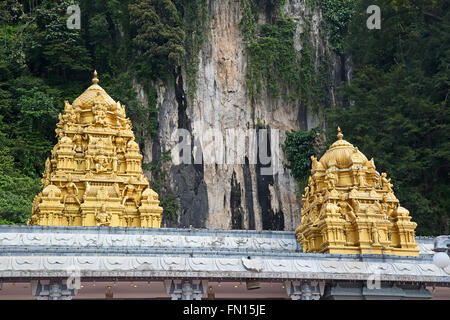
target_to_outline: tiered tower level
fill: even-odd
[[[42,182],[44,190],[36,196],[33,203],[32,216],[28,223],[32,225],[92,226],[149,227],[160,227],[162,210],[159,204],[157,193],[149,188],[149,182],[143,174],[141,166],[142,156],[132,130],[131,122],[125,113],[125,107],[112,99],[98,84],[97,72],[94,72],[93,84],[71,104],[65,100],[64,115],[59,114],[59,120],[56,130],[58,142],[52,150],[51,159],[46,160]]]
[[[391,254],[403,256],[418,256],[419,252],[415,238],[416,223],[410,221],[409,211],[400,205],[392,190],[393,186],[385,173],[380,174],[376,170],[373,158],[369,161],[364,154],[351,144],[344,140],[340,128],[338,128],[338,140],[332,144],[319,161],[313,155],[311,172],[305,192],[302,196],[303,204],[301,222],[296,231],[297,239],[302,245],[304,252],[351,254]]]

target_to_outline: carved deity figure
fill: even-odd
[[[394,217],[396,214],[397,205],[394,203],[389,203],[387,207],[387,211],[386,213],[388,217]]]
[[[301,224],[304,225],[308,223],[309,223],[309,217],[305,212],[304,208],[301,208]]]
[[[128,199],[133,200],[136,206],[137,207],[138,207],[138,203],[140,195],[139,196],[140,187],[138,187],[134,186],[131,177],[128,182],[128,183],[123,190],[122,195],[123,198],[122,205],[124,205]]]
[[[391,205],[387,202],[387,199],[385,195],[383,195],[381,205],[380,203],[382,213],[383,213],[386,219],[390,217],[392,213]]]
[[[45,162],[45,169],[44,174],[46,178],[50,178],[50,175],[52,170],[51,166],[51,162],[49,158],[47,158]]]
[[[110,161],[112,164],[112,169],[113,173],[117,173],[118,171],[118,160],[117,156],[113,156],[115,157],[112,157]]]
[[[59,113],[58,116],[59,122],[56,124],[57,128],[56,130],[55,128],[56,135],[57,133],[56,137],[60,136],[59,135],[58,133],[60,129],[62,129],[64,126],[64,120],[61,113]]]
[[[111,212],[107,211],[105,203],[103,203],[100,208],[100,211],[97,207],[96,209],[95,218],[97,222],[97,226],[109,226],[111,221],[112,216]]]
[[[107,171],[107,168],[108,162],[105,156],[98,154],[96,154],[96,155],[94,158],[96,172],[99,173]]]
[[[65,129],[67,126],[68,125],[73,125],[77,123],[77,116],[73,108],[68,101],[65,101],[64,115],[62,117]]]
[[[371,228],[372,236],[372,243],[375,244],[379,244],[379,232],[377,227],[375,223],[372,223],[372,230]]]
[[[50,179],[46,178],[48,177],[44,177],[41,179],[41,183],[43,187],[44,188],[50,184]]]
[[[315,183],[314,179],[310,176],[308,179],[308,184],[310,189],[310,193],[312,196],[315,192]]]
[[[78,198],[78,192],[79,192],[78,188],[75,183],[74,183],[71,175],[69,173],[68,177],[68,181],[64,186],[64,187],[66,190],[66,195],[65,193],[63,202],[65,206],[65,204],[67,199],[70,198],[74,198],[76,202],[80,205],[80,202]]]
[[[380,203],[379,200],[375,200],[373,204],[370,205],[367,209],[367,213],[374,214],[381,214],[386,218],[387,218],[386,213],[387,212],[383,211],[383,207]]]
[[[384,191],[392,192],[392,190],[393,184],[390,183],[391,179],[387,179],[387,175],[384,171],[381,175],[381,186]]]
[[[111,112],[113,112],[117,124],[120,125],[121,121],[125,116],[125,111],[123,107],[121,105],[119,100],[117,103],[112,105],[111,108]]]
[[[327,183],[327,189],[329,190],[334,189],[336,182],[336,176],[333,172],[329,171],[326,175],[325,180],[326,185]]]
[[[104,109],[105,109],[103,105],[99,103],[95,103],[93,108],[95,123],[99,125],[104,126],[106,125],[106,113]]]
[[[312,156],[310,157],[312,165],[312,170],[316,169],[318,164],[318,161],[316,157],[314,156]]]
[[[74,151],[77,152],[83,152],[82,145],[82,137],[78,133],[74,135],[72,140],[74,144]]]
[[[309,215],[310,216],[309,220],[313,222],[313,225],[316,225],[318,223],[319,217],[319,209],[317,205],[310,210]]]
[[[124,122],[125,124],[125,129],[128,130],[132,130],[132,124],[130,119],[128,118],[126,118]]]
[[[341,193],[339,197],[340,198],[337,204],[340,208],[340,211],[342,215],[346,218],[348,217],[351,220],[349,221],[353,221],[356,220],[356,216],[354,212],[353,207],[346,201],[345,200],[345,195]]]
[[[358,183],[360,187],[362,187],[366,186],[365,176],[366,174],[364,171],[364,170],[361,166],[358,170],[357,175],[358,179]]]
[[[76,122],[76,123],[80,123],[81,112],[81,108],[77,106],[76,106],[74,107],[73,108],[75,116]]]
[[[304,199],[304,201],[308,201],[309,197],[309,187],[305,187],[304,189],[305,193],[302,195],[302,199]]]
[[[55,137],[59,139],[60,139],[64,136],[63,129],[58,128],[56,129],[55,130],[56,135]]]
[[[115,139],[116,147],[117,148],[116,151],[118,153],[125,153],[125,141],[120,132],[119,130]]]
[[[328,212],[329,213],[333,215],[334,215],[341,212],[341,210],[339,206],[337,204],[333,203],[329,203],[326,206],[326,210],[328,216]]]

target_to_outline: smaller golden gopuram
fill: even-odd
[[[135,140],[130,119],[126,117],[125,106],[115,102],[98,84],[97,72],[95,71],[92,85],[71,104],[65,100],[64,114],[60,114],[56,130],[58,141],[51,153],[51,159],[47,158],[42,180],[43,190],[33,199],[32,216],[28,221],[28,225],[75,226],[147,227],[160,227],[163,208],[159,207],[158,194],[149,187],[149,183],[141,168],[142,156],[139,151],[139,147]]]
[[[392,189],[393,185],[387,177],[386,173],[379,174],[376,170],[373,158],[369,161],[364,154],[351,144],[343,139],[343,135],[339,127],[336,140],[318,162],[315,156],[311,157],[312,165],[311,174],[308,180],[308,184],[302,197],[303,205],[300,224],[296,229],[297,241],[301,243],[304,252],[347,254],[390,254],[402,256],[418,256],[419,252],[415,238],[416,223],[410,221],[409,211],[401,206]]]

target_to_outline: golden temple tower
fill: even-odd
[[[160,227],[163,208],[159,207],[158,194],[149,187],[149,182],[143,174],[141,166],[142,156],[132,130],[131,122],[125,113],[125,106],[115,102],[98,84],[97,72],[94,72],[93,84],[71,104],[65,100],[64,115],[59,114],[59,120],[56,131],[58,142],[52,150],[51,159],[46,160],[42,182],[44,190],[35,197],[33,203],[32,216],[27,224],[34,225],[89,226],[134,227]]]
[[[302,196],[303,204],[301,211],[301,222],[296,231],[297,241],[301,243],[304,252],[348,254],[390,254],[402,256],[418,256],[419,252],[415,238],[416,223],[410,221],[409,211],[399,205],[399,201],[394,195],[390,181],[385,173],[379,174],[376,170],[373,158],[369,161],[364,154],[351,144],[344,140],[340,128],[338,128],[337,141],[333,143],[319,161],[313,155],[311,172],[305,192]]]

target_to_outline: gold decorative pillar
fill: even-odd
[[[142,194],[142,203],[139,209],[141,225],[146,227],[159,228],[161,223],[161,216],[163,208],[159,206],[160,201],[158,199],[158,194],[154,191],[150,189],[146,189]]]
[[[60,221],[64,206],[61,202],[61,190],[57,187],[53,185],[48,185],[43,191],[40,197],[41,202],[37,205],[37,213],[35,213],[36,217],[35,219],[39,224],[58,225]]]

